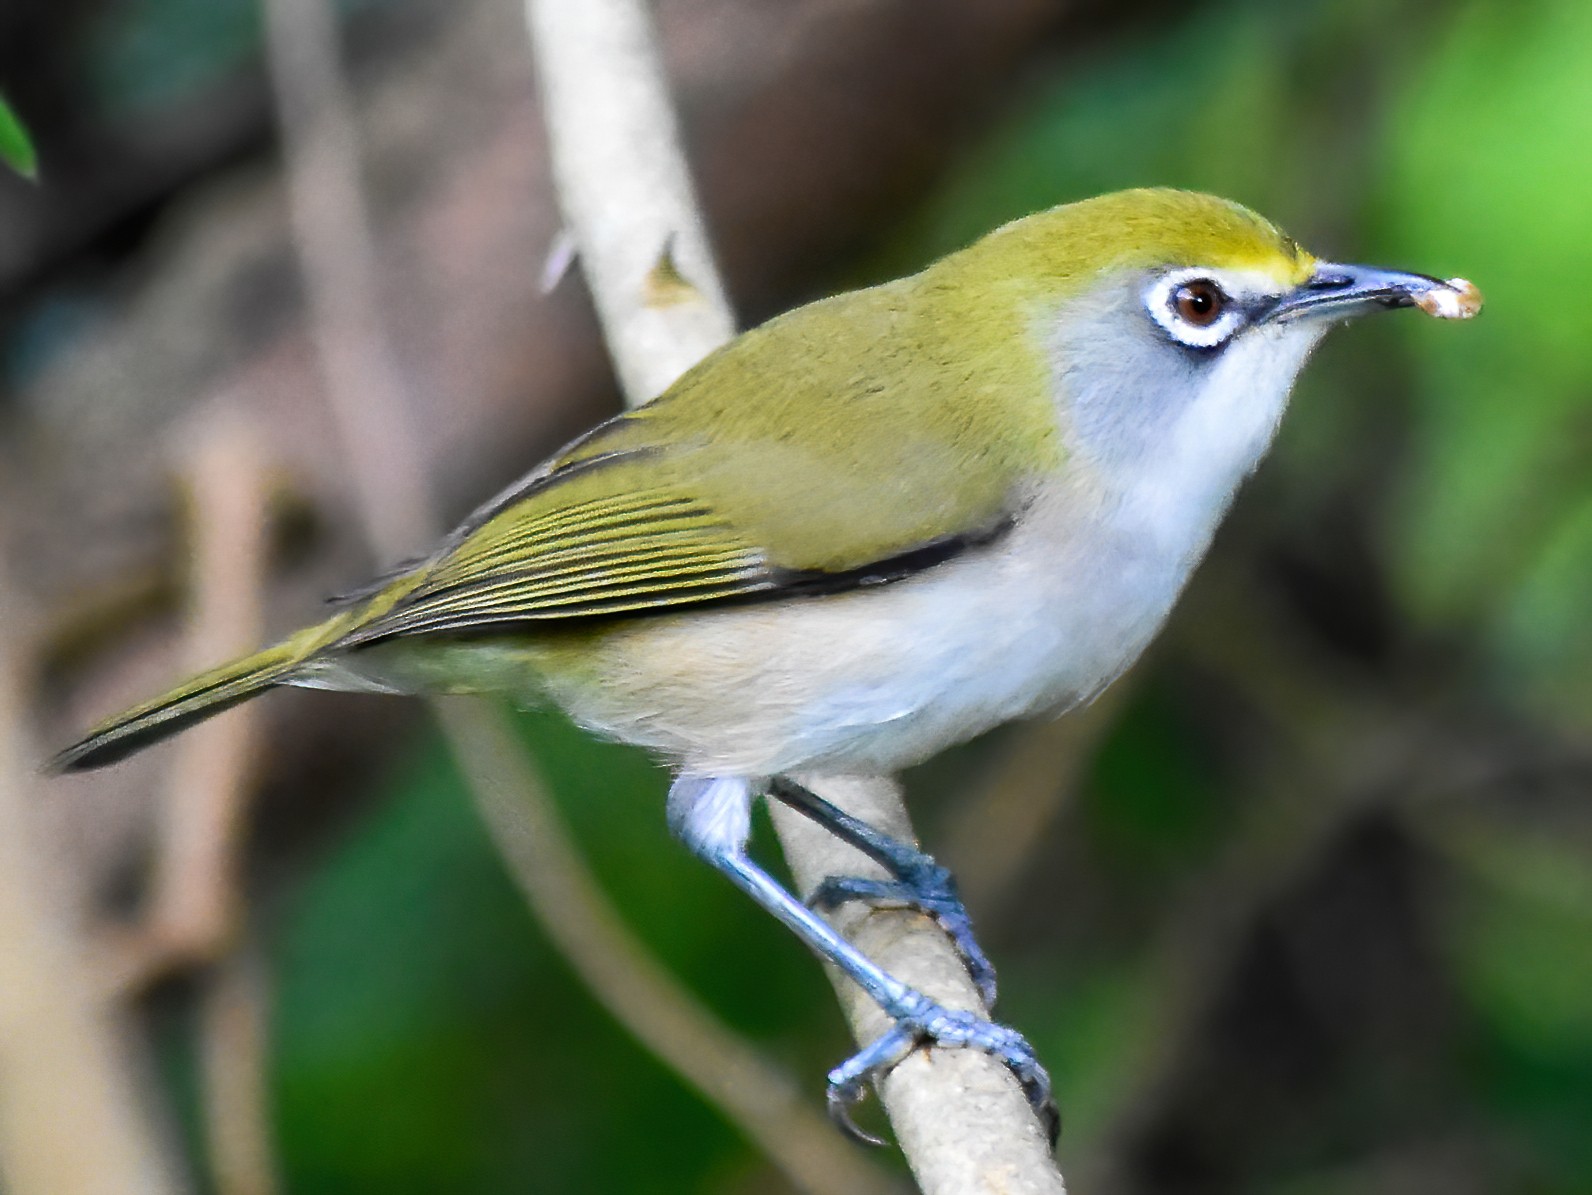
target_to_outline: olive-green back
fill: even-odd
[[[693,369],[655,402],[605,423],[467,521],[433,557],[375,590],[343,643],[353,645],[404,634],[462,631],[505,623],[636,612],[788,592],[826,591],[901,577],[998,534],[1011,518],[1025,481],[1062,465],[1061,435],[1044,346],[1047,316],[1103,269],[1161,262],[1262,258],[1298,252],[1276,229],[1235,204],[1182,192],[1141,190],[1072,205],[1017,221],[910,278],[812,303],[744,334]]]

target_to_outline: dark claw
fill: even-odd
[[[921,1029],[910,1019],[897,1018],[897,1023],[884,1034],[833,1069],[828,1076],[827,1106],[830,1116],[846,1135],[864,1144],[883,1146],[886,1142],[858,1127],[850,1116],[851,1110],[866,1097],[868,1082],[888,1071],[917,1047],[922,1037]],[[929,1003],[916,993],[912,993],[923,1004]]]
[[[851,1117],[851,1108],[865,1098],[866,1090],[861,1088],[843,1091],[831,1085],[827,1097],[827,1107],[830,1118],[844,1134],[860,1144],[875,1147],[884,1147],[888,1144],[884,1139],[863,1129]]]
[[[1059,1107],[1053,1096],[1047,1092],[1039,1095],[1025,1086],[1025,1092],[1045,1132],[1049,1148],[1053,1153],[1058,1145],[1062,1128],[1062,1119]]]
[[[845,1134],[862,1143],[877,1145],[885,1143],[858,1127],[851,1117],[851,1109],[866,1096],[866,1084],[884,1075],[915,1049],[925,1046],[979,1049],[1003,1061],[1018,1080],[1029,1103],[1044,1128],[1053,1150],[1059,1138],[1060,1116],[1052,1097],[1050,1079],[1028,1042],[1014,1030],[967,1012],[949,1010],[917,992],[911,992],[899,1007],[885,1009],[897,1021],[889,1031],[829,1072],[828,1108],[831,1117]]]

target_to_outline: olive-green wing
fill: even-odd
[[[663,485],[629,487],[616,475],[605,488],[594,485],[595,475],[562,479],[555,474],[544,492],[522,500],[461,539],[432,564],[373,598],[368,616],[344,641],[352,645],[392,636],[459,631],[501,623],[594,616],[736,595],[769,586],[766,564],[759,553],[703,504]]]
[[[968,532],[924,540],[849,569],[809,569],[783,565],[685,487],[636,477],[658,471],[616,460],[601,471],[566,479],[553,474],[545,490],[487,521],[430,564],[378,593],[342,642],[348,647],[400,635],[456,633],[497,625],[634,613],[779,594],[815,595],[901,579],[998,535],[1006,524],[1002,514]]]
[[[397,635],[463,632],[497,625],[642,612],[786,594],[830,592],[900,579],[989,540],[1010,524],[1022,482],[1051,458],[1054,415],[1041,387],[1002,357],[983,363],[953,359],[958,339],[911,318],[912,304],[898,284],[807,307],[743,337],[696,369],[655,403],[607,422],[471,517],[432,559],[373,594],[343,643],[352,646]],[[879,354],[895,352],[903,364],[888,387],[870,381]],[[1025,406],[1003,407],[984,389],[1020,385]],[[852,335],[836,338],[825,309],[846,319]]]

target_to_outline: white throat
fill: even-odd
[[[1327,326],[1311,322],[1253,328],[1210,356],[1167,342],[1126,300],[1121,304],[1095,305],[1087,316],[1058,320],[1051,338],[1057,402],[1069,449],[1106,505],[1162,550],[1195,558],[1203,551],[1239,485],[1256,466],[1272,442],[1295,379]]]
[[[1202,551],[1242,481],[1254,470],[1272,442],[1298,372],[1324,331],[1320,325],[1256,331],[1236,341],[1210,369],[1195,395],[1170,417],[1160,436],[1151,436],[1147,451],[1118,474],[1125,513],[1138,513],[1147,525],[1174,539],[1189,539],[1195,551]]]

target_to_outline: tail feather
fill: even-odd
[[[274,646],[193,677],[159,697],[124,712],[99,725],[78,742],[57,754],[44,767],[50,773],[82,771],[106,766],[285,681],[304,661],[329,642],[328,626],[307,629]]]

